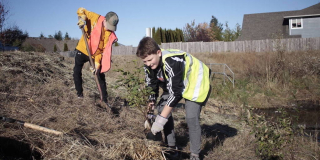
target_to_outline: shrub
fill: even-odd
[[[256,154],[263,159],[283,159],[284,152],[282,154],[282,149],[292,144],[294,138],[294,134],[293,130],[294,126],[292,123],[293,121],[293,117],[289,117],[286,111],[280,108],[277,112],[281,115],[275,119],[271,120],[267,120],[267,118],[263,115],[254,114],[252,108],[245,107],[243,115],[244,120],[252,129],[251,133],[255,135],[256,141]]]
[[[69,50],[68,47],[67,43],[64,43],[64,51],[68,51]]]
[[[57,52],[57,47],[55,43],[54,48],[54,50],[52,51]]]
[[[120,72],[122,74],[121,75],[117,81],[117,86],[114,87],[117,88],[121,86],[125,88],[126,88],[127,92],[126,99],[129,103],[130,106],[133,107],[137,108],[144,116],[146,111],[147,110],[143,109],[143,105],[144,107],[148,101],[148,96],[153,93],[152,88],[148,87],[145,86],[144,75],[143,77],[144,72],[143,67],[139,66],[138,65],[136,61],[133,61],[130,63],[134,63],[134,67],[135,66],[133,71],[129,71],[128,69],[117,69],[116,72]]]
[[[28,44],[24,44],[21,48],[22,51],[28,52],[35,51],[35,49],[31,44],[27,43]]]

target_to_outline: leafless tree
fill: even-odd
[[[195,20],[194,20],[189,23],[191,24],[187,23],[183,30],[184,38],[186,42],[191,42],[196,41],[196,35],[198,27],[197,26],[195,23]]]
[[[195,20],[194,20],[189,24],[188,22],[184,28],[183,32],[185,41],[187,42],[191,42],[200,41],[207,42],[212,41],[212,38],[210,37],[211,29],[209,25],[205,22],[203,23],[195,24]]]
[[[3,33],[5,29],[5,25],[10,13],[9,6],[6,0],[0,0],[0,40],[2,44],[4,50],[5,43],[4,45],[5,39],[5,37]]]

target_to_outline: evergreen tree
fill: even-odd
[[[63,40],[62,39],[62,32],[60,31],[57,32],[59,33],[55,33],[54,38],[59,41]]]
[[[171,29],[167,30],[167,39],[168,41],[166,42],[172,42],[171,31]]]
[[[180,42],[181,41],[180,37],[179,33],[180,35],[179,30],[177,27],[175,30],[176,38],[176,42]]]
[[[172,42],[176,42],[176,38],[174,30],[171,30],[171,32]]]
[[[68,47],[67,43],[64,43],[64,51],[68,51],[69,50]]]
[[[219,23],[217,18],[216,17],[212,15],[212,18],[210,22],[210,26],[213,32],[214,41],[215,40],[222,41],[223,39],[222,33],[223,29],[223,24]]]
[[[178,29],[177,33],[178,31],[178,37],[179,35],[180,42],[186,42],[184,40],[183,31],[181,29]]]
[[[166,32],[167,32],[165,28],[162,32],[162,42],[165,43],[167,42],[166,36]]]
[[[154,38],[153,38],[157,43],[158,44],[160,45],[161,43],[161,37],[160,32],[160,28],[157,28],[155,32]]]
[[[153,26],[152,30],[153,34],[153,39],[158,43],[156,44],[166,43],[175,42],[179,42],[183,41],[184,42],[183,32],[182,30],[177,28],[174,30],[164,28],[164,29],[160,27],[156,29]]]
[[[160,41],[162,44],[164,37],[162,37],[162,32],[163,32],[161,27],[160,26],[159,31]]]
[[[52,51],[57,52],[57,47],[55,43],[54,48],[54,50]]]
[[[71,39],[68,34],[68,32],[66,32],[64,38],[64,40],[70,40]]]
[[[44,36],[42,32],[41,33],[39,37],[40,38],[44,38]]]
[[[174,37],[173,30],[170,29],[169,32],[170,38],[170,42],[174,42]]]
[[[154,26],[152,29],[152,38],[156,37],[155,36],[155,34],[156,30]]]

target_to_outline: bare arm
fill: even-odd
[[[167,105],[166,104],[160,115],[165,118],[167,118],[171,111],[172,111],[172,107],[171,107]]]

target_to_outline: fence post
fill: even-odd
[[[225,72],[225,68],[226,64],[224,64],[223,67],[224,79],[224,84],[227,84],[225,82],[225,78],[227,75]]]

